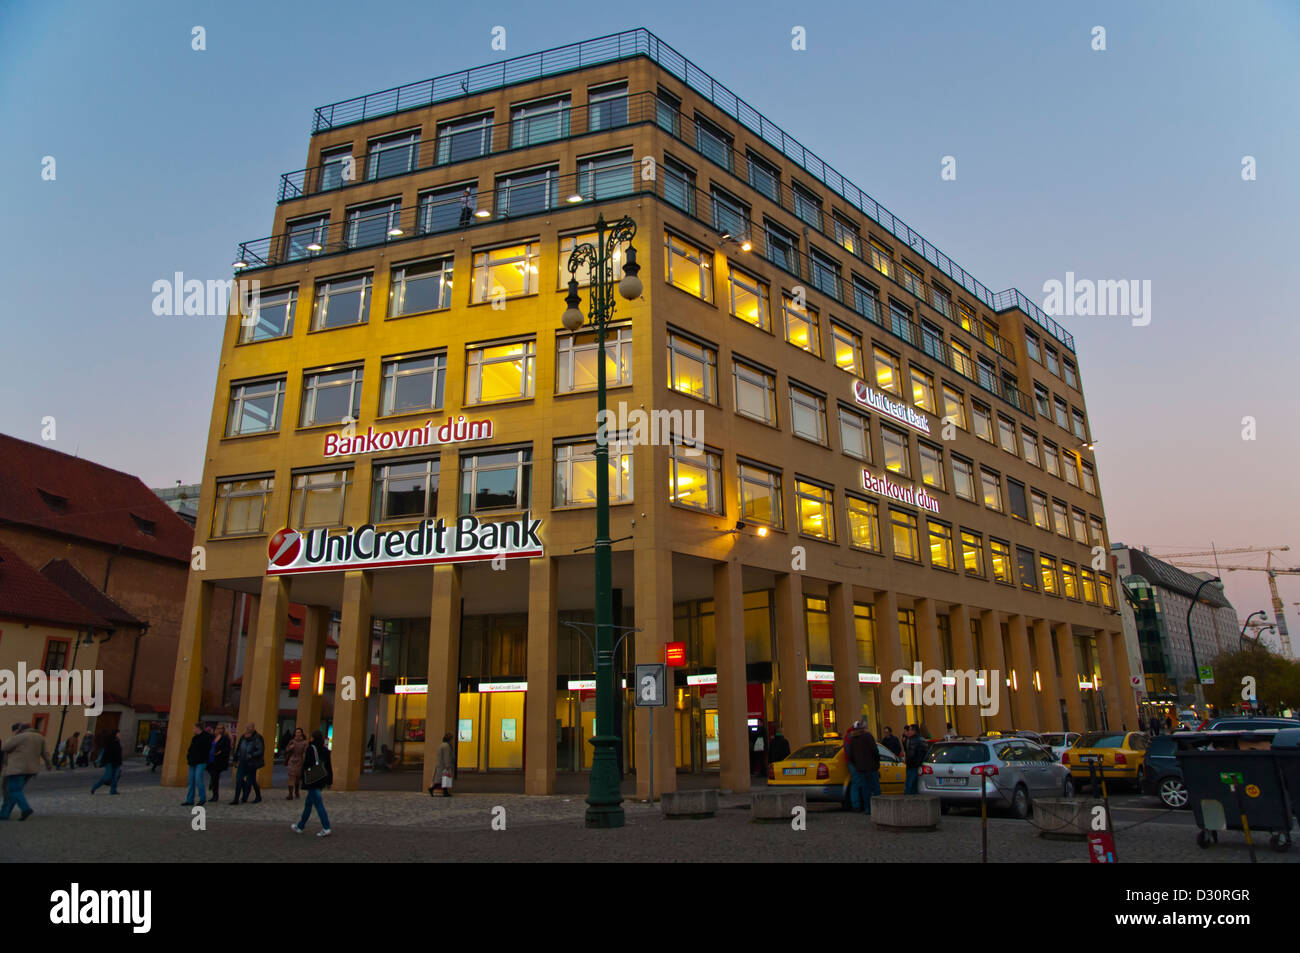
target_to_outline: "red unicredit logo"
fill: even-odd
[[[271,565],[282,567],[291,565],[297,560],[302,544],[302,538],[299,532],[289,527],[285,527],[275,533],[270,539],[268,547],[268,555]]]

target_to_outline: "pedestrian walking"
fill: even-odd
[[[847,758],[850,770],[850,808],[871,815],[871,797],[879,794],[879,771],[880,761],[879,748],[873,734],[869,731],[865,719],[855,723],[847,738]]]
[[[63,759],[66,763],[70,771],[74,769],[76,757],[80,749],[80,732],[74,732],[72,736],[65,741],[63,745]]]
[[[331,835],[331,828],[323,801],[322,790],[332,785],[332,766],[330,752],[324,741],[323,733],[318,730],[313,732],[310,744],[307,747],[304,757],[302,783],[307,792],[302,816],[299,822],[290,826],[297,833],[302,833],[314,807],[321,822],[322,830],[317,833],[318,838]]]
[[[288,792],[285,799],[293,799],[299,796],[300,787],[305,755],[309,744],[304,731],[300,728],[296,728],[290,737],[285,749],[285,762],[288,772]]]
[[[229,767],[231,752],[231,741],[224,724],[218,722],[209,755],[208,772],[211,788],[211,798],[215,801],[220,801],[219,788],[220,775]]]
[[[25,820],[34,813],[24,795],[24,786],[39,770],[42,761],[48,771],[54,769],[46,748],[44,736],[35,730],[32,725],[20,722],[11,726],[14,733],[1,747],[4,755],[3,779],[4,787],[4,797],[0,812],[0,820],[8,820],[15,806],[20,810],[19,820]]]
[[[254,803],[259,803],[262,799],[256,773],[265,763],[265,743],[262,737],[256,730],[254,724],[250,722],[246,726],[237,746],[235,755],[236,765],[235,794],[231,804],[247,803],[250,787],[255,796]]]
[[[906,727],[906,740],[904,760],[905,764],[905,781],[904,794],[918,794],[918,789],[920,768],[928,752],[928,748],[921,736],[918,724],[913,724]]]
[[[118,795],[117,785],[120,777],[123,757],[120,739],[120,730],[114,729],[110,737],[105,741],[100,758],[104,768],[104,774],[93,785],[90,792],[92,796],[98,788],[104,785],[109,785],[111,795]]]
[[[84,735],[80,747],[80,751],[77,760],[78,766],[84,767],[90,765],[90,758],[94,743],[94,738],[91,732],[87,731]]]
[[[196,723],[193,728],[193,735],[187,753],[188,779],[186,801],[182,802],[182,806],[194,806],[196,794],[199,806],[205,804],[207,788],[205,775],[212,750],[213,738],[201,723]]]
[[[902,746],[897,736],[894,735],[890,726],[884,726],[882,730],[882,735],[879,743],[897,757],[901,758],[903,751]]]
[[[440,790],[445,798],[451,796],[454,767],[454,758],[451,744],[453,735],[448,731],[443,737],[437,753],[437,760],[433,777],[433,783],[428,790],[431,796],[434,796],[436,790]]]

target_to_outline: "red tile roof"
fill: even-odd
[[[41,568],[41,574],[59,587],[84,607],[115,626],[133,628],[145,628],[147,624],[136,617],[99,588],[67,560],[54,559]]]
[[[189,563],[194,530],[137,477],[45,447],[0,433],[0,523],[10,522]]]
[[[42,575],[9,548],[0,544],[0,618],[14,619],[69,628],[112,628],[109,623],[76,601],[53,582]]]

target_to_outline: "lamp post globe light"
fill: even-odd
[[[624,823],[616,747],[621,742],[614,729],[614,661],[608,455],[608,442],[604,426],[597,425],[595,448],[596,490],[595,588],[595,630],[596,720],[585,825],[590,828],[620,828]],[[585,325],[575,272],[585,264],[590,277],[588,319],[597,336],[597,423],[605,421],[606,399],[605,334],[614,310],[614,270],[616,249],[622,244],[629,243],[623,278],[617,282],[618,293],[628,301],[640,297],[642,290],[635,250],[629,245],[636,232],[635,221],[626,216],[608,226],[601,215],[596,221],[596,242],[576,245],[567,263],[570,276],[562,325],[572,333]]]

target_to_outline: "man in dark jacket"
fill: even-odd
[[[235,796],[231,804],[243,803],[247,803],[250,786],[255,795],[254,804],[262,800],[256,773],[264,764],[265,746],[263,738],[256,730],[254,724],[248,723],[237,747],[235,756],[237,765],[235,784]]]
[[[120,777],[123,755],[120,740],[120,730],[115,729],[104,743],[102,750],[101,758],[105,773],[95,783],[90,790],[92,794],[101,786],[108,784],[110,788],[110,794],[118,795],[117,784]]]
[[[891,726],[884,726],[880,743],[883,746],[897,757],[902,758],[902,746],[897,737],[892,732]]]
[[[879,793],[879,774],[880,758],[876,739],[868,729],[865,721],[858,721],[846,738],[847,757],[850,773],[850,805],[852,810],[871,814],[871,796]]]
[[[919,776],[920,768],[928,752],[928,748],[921,736],[918,725],[913,724],[906,727],[906,740],[904,760],[906,771],[904,794],[918,794]]]
[[[201,723],[195,723],[193,730],[193,735],[187,753],[188,776],[187,799],[182,806],[194,806],[196,793],[199,799],[197,803],[201,805],[206,804],[206,780],[204,775],[208,763],[212,745],[212,736]]]
[[[779,725],[774,726],[774,727],[774,735],[771,742],[769,755],[770,763],[773,763],[784,760],[790,756],[790,747],[789,742],[781,732]]]

